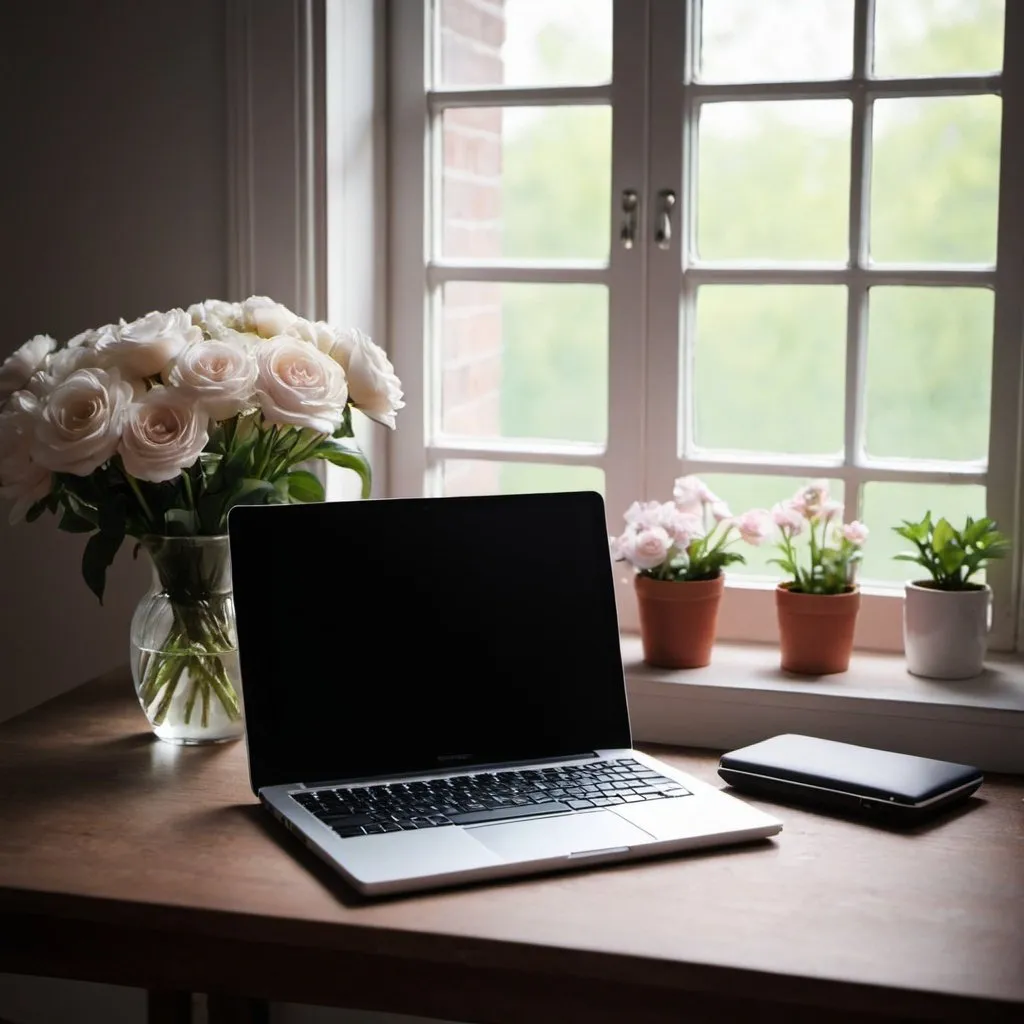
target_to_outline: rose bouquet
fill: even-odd
[[[211,300],[85,331],[61,345],[47,335],[34,336],[0,366],[0,496],[13,500],[10,522],[33,521],[48,511],[62,530],[89,535],[81,566],[85,581],[102,602],[107,569],[127,536],[148,549],[166,599],[162,642],[146,642],[132,659],[140,700],[156,728],[174,707],[188,725],[198,704],[203,726],[209,722],[212,697],[233,723],[241,717],[228,657],[234,646],[230,585],[225,581],[226,543],[219,553],[210,538],[224,538],[228,511],[235,505],[323,501],[323,484],[305,465],[317,459],[353,470],[361,476],[363,497],[369,494],[371,467],[352,439],[352,409],[392,428],[403,404],[400,383],[383,351],[361,332],[306,320],[268,297],[254,296],[240,303]]]

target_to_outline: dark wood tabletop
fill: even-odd
[[[784,819],[783,834],[755,844],[652,861],[375,901],[359,897],[260,810],[248,786],[244,744],[182,749],[151,738],[125,672],[112,673],[0,726],[0,971],[68,977],[161,989],[219,993],[411,1013],[460,1021],[647,1022],[774,1019],[839,1022],[865,1019],[1024,1020],[1024,780],[990,777],[968,805],[912,832],[899,832],[757,801]],[[714,753],[645,748],[705,780],[718,783]]]

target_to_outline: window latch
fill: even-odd
[[[666,250],[670,248],[672,236],[672,213],[676,204],[676,193],[671,190],[661,190],[658,195],[657,227],[655,234],[655,241],[659,249]]]
[[[633,248],[636,238],[638,215],[639,200],[637,192],[631,189],[627,189],[622,192],[621,208],[623,215],[623,221],[620,233],[620,238],[623,248],[629,250]]]

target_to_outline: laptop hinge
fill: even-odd
[[[432,769],[368,776],[332,779],[313,782],[303,782],[295,784],[308,789],[347,784],[379,783],[386,782],[390,779],[411,779],[420,777],[453,774],[471,774],[477,772],[501,769],[509,770],[534,765],[549,765],[584,760],[597,760],[600,756],[592,750],[577,754],[509,761],[462,764],[457,766],[439,765]]]

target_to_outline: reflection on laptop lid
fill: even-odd
[[[231,511],[229,525],[251,778],[254,791],[276,784],[346,779],[575,755],[601,748],[631,746],[603,500],[593,491],[522,495],[378,500],[260,507],[240,506]]]

